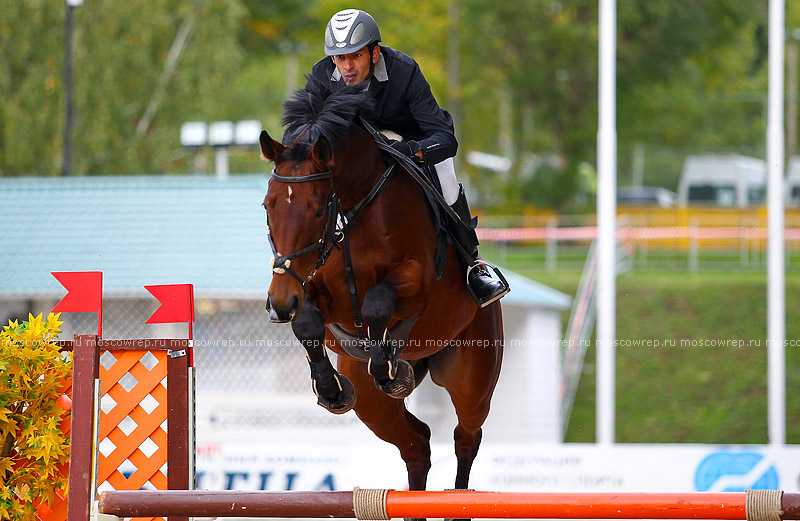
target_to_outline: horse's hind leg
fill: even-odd
[[[409,490],[425,490],[428,472],[431,466],[430,436],[431,432],[428,426],[413,415],[406,409],[403,401],[393,399],[377,389],[374,385],[372,376],[367,373],[366,364],[340,355],[338,359],[338,369],[352,380],[359,396],[355,411],[360,420],[381,439],[394,445],[398,448],[407,468],[409,485]]]
[[[325,328],[321,312],[310,299],[306,299],[301,312],[292,324],[292,330],[305,349],[310,368],[313,389],[318,398],[318,404],[335,414],[342,414],[352,409],[356,401],[355,391],[350,381],[334,369],[327,355],[325,348]]]
[[[499,312],[499,305],[493,304],[479,310],[462,339],[428,358],[432,380],[447,390],[454,405],[458,420],[454,433],[455,449],[457,460],[457,470],[455,484],[456,489],[468,489],[471,467],[480,446],[482,434],[482,426],[489,413],[490,403],[500,372],[503,348],[502,343],[502,319]]]

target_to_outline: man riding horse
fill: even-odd
[[[259,139],[263,157],[274,164],[264,201],[273,260],[267,307],[272,322],[288,322],[306,353],[317,403],[335,415],[352,411],[379,438],[396,446],[406,464],[409,490],[424,490],[431,465],[430,428],[406,408],[404,400],[426,376],[449,393],[458,421],[453,433],[457,463],[455,489],[468,488],[470,470],[479,447],[492,396],[500,373],[503,351],[503,327],[500,297],[509,290],[498,271],[499,283],[490,278],[478,256],[474,226],[465,198],[455,178],[452,165],[457,145],[450,116],[439,108],[414,60],[396,51],[376,45],[380,38],[375,21],[364,12],[353,10],[337,13],[326,31],[326,53],[335,58],[318,62],[307,85],[284,103],[283,123],[286,129],[282,143],[274,140],[263,130]],[[406,137],[390,146],[372,125],[393,130]],[[433,187],[441,175],[444,197]],[[457,257],[466,258],[467,276]],[[337,354],[334,369],[328,350]],[[423,173],[410,157],[423,164]],[[444,235],[451,235],[452,250]]]
[[[386,46],[378,45],[381,40],[379,29],[374,19],[366,12],[354,9],[338,11],[329,21],[325,31],[324,46],[326,57],[313,66],[310,83],[325,85],[330,91],[362,82],[375,101],[374,108],[366,117],[374,126],[392,132],[392,148],[415,161],[420,166],[434,166],[444,199],[461,219],[457,222],[450,220],[449,229],[466,270],[466,279],[470,292],[481,307],[496,301],[510,291],[505,281],[493,279],[478,255],[478,240],[474,229],[478,219],[473,220],[463,188],[456,179],[453,159],[458,145],[451,116],[438,105],[417,63],[406,54]]]

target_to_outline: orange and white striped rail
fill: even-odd
[[[679,226],[651,226],[649,227],[619,227],[617,231],[618,239],[648,240],[679,239],[687,239],[692,238],[701,240],[718,239],[743,239],[747,240],[766,239],[768,229],[761,227]],[[591,240],[597,238],[597,228],[593,226],[578,226],[574,227],[534,227],[512,228],[480,228],[476,230],[479,239],[497,241],[567,240]],[[800,228],[785,228],[784,235],[785,240],[800,240]]]

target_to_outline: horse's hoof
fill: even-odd
[[[334,376],[338,381],[341,388],[337,395],[336,400],[331,400],[321,395],[318,396],[317,404],[334,414],[343,414],[353,409],[357,399],[354,387],[350,381],[344,376],[338,373]]]
[[[385,393],[389,396],[396,399],[403,399],[411,394],[414,389],[415,385],[414,373],[413,368],[410,363],[402,359],[398,359],[397,362],[398,365],[395,378],[384,383],[379,382],[376,378],[375,383],[377,388]]]

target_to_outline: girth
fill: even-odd
[[[370,359],[369,344],[366,337],[355,335],[344,330],[337,324],[329,324],[327,327],[337,340],[342,348],[349,356],[366,361]],[[391,328],[390,327],[388,337],[390,342],[397,346],[396,355],[399,357],[406,348],[410,334],[417,320],[413,318],[400,321]]]

